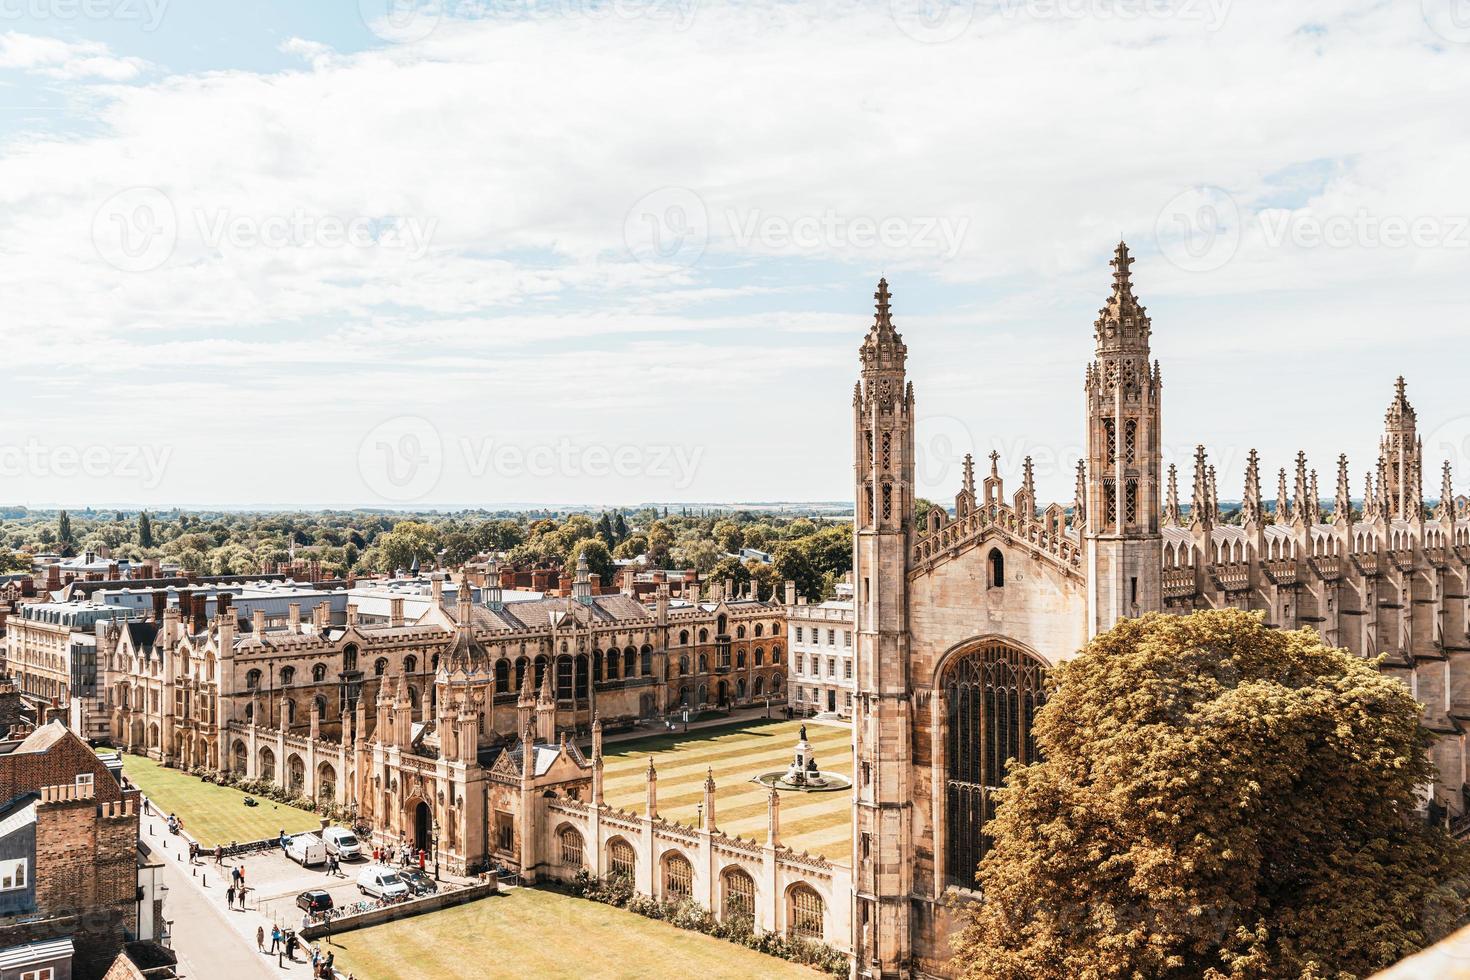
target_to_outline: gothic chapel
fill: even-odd
[[[1467,821],[1465,731],[1470,719],[1470,580],[1470,513],[1453,495],[1448,462],[1434,508],[1424,504],[1422,443],[1400,378],[1359,512],[1350,501],[1347,457],[1339,455],[1331,511],[1325,511],[1304,453],[1296,457],[1292,494],[1283,468],[1274,511],[1263,504],[1258,456],[1250,452],[1238,522],[1225,523],[1205,449],[1196,450],[1190,507],[1180,509],[1175,471],[1161,466],[1161,374],[1150,353],[1151,321],[1134,294],[1127,245],[1115,251],[1111,291],[1094,324],[1095,351],[1084,373],[1086,445],[1070,510],[1055,502],[1039,509],[1028,458],[1020,487],[1007,499],[994,453],[978,487],[970,458],[951,513],[936,505],[917,526],[914,515],[915,391],[906,374],[906,347],[893,322],[887,281],[879,281],[875,319],[860,349],[861,375],[854,392],[857,697],[854,718],[853,950],[858,976],[945,975],[954,920],[946,899],[973,891],[975,869],[987,846],[985,828],[1007,759],[1033,759],[1032,718],[1045,699],[1044,672],[1124,617],[1230,606],[1262,611],[1273,626],[1316,629],[1325,641],[1364,657],[1387,655],[1383,669],[1403,679],[1423,702],[1440,778],[1426,790],[1427,809],[1458,828]]]

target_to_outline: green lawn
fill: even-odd
[[[465,905],[331,937],[335,968],[363,980],[392,980],[427,977],[482,978],[517,976],[538,977],[574,977],[583,980],[642,980],[651,977],[684,976],[712,980],[744,980],[753,976],[778,980],[816,980],[821,975],[810,969],[612,907],[542,889],[524,888]]]
[[[765,841],[768,788],[751,781],[755,775],[789,766],[802,723],[779,721],[715,728],[608,744],[604,751],[604,792],[607,803],[641,813],[645,803],[645,774],[650,754],[657,770],[659,815],[688,824],[696,822],[707,768],[713,768],[716,785],[716,823],[724,832]],[[851,792],[846,790],[821,793],[782,792],[780,816],[781,842],[799,851],[804,850],[847,865],[851,858]],[[851,728],[808,723],[808,736],[820,768],[852,778]]]
[[[183,819],[185,828],[203,847],[275,837],[283,829],[290,833],[320,828],[318,815],[261,798],[256,808],[243,805],[245,794],[235,789],[214,785],[141,756],[124,755],[124,773],[163,814],[174,813]]]

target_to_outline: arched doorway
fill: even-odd
[[[427,853],[431,851],[431,834],[432,822],[430,808],[426,801],[419,800],[415,806],[414,815],[414,846],[416,850]]]

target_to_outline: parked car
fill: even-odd
[[[411,890],[395,870],[378,865],[372,865],[360,872],[357,881],[358,889],[362,894],[377,898],[397,898],[407,896]]]
[[[432,894],[437,893],[438,887],[432,876],[424,871],[416,868],[412,868],[400,873],[401,877],[414,895]]]
[[[308,833],[301,833],[288,838],[285,849],[286,856],[306,867],[325,864],[326,860],[326,847],[321,838],[314,834]]]
[[[296,899],[296,905],[307,912],[313,914],[318,914],[330,910],[334,907],[332,897],[328,892],[318,889],[311,889],[299,893]]]
[[[329,827],[323,832],[322,837],[329,853],[335,854],[340,860],[351,860],[359,858],[362,854],[362,849],[360,841],[351,830],[344,827]]]

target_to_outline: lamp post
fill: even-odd
[[[436,882],[440,881],[439,852],[439,825],[435,817],[431,823],[431,845],[433,850],[434,862],[434,877]]]

